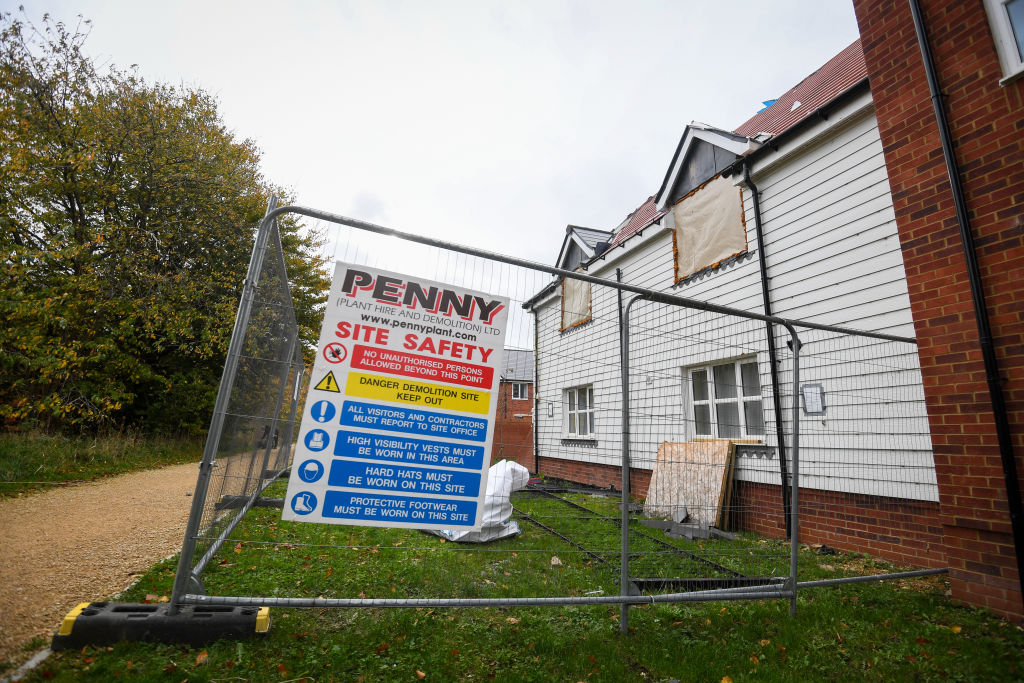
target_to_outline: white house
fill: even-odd
[[[694,123],[686,127],[660,189],[610,233],[570,226],[557,263],[563,267],[717,305],[825,325],[912,338],[914,329],[889,184],[859,40],[735,131]],[[773,374],[766,323],[645,302],[634,304],[630,318],[630,364],[633,489],[644,494],[660,443],[729,438],[752,444],[738,449],[734,475],[739,504],[748,508],[745,528],[771,532],[781,527],[780,505],[769,528],[749,517],[778,500],[789,462],[780,456],[778,433],[791,434],[792,357],[785,328],[773,328],[777,362]],[[916,345],[813,329],[801,331],[801,494],[806,505],[821,510],[822,537],[841,546],[880,548],[900,543],[879,530],[861,533],[849,518],[864,507],[925,527],[938,499]],[[621,472],[621,413],[618,323],[620,296],[617,290],[568,279],[553,282],[524,305],[536,315],[536,437],[539,472],[604,486],[616,484]],[[910,536],[930,542],[931,528]]]

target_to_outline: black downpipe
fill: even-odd
[[[952,138],[945,113],[923,17],[917,0],[909,0],[910,7],[921,52],[954,202],[967,269],[979,336],[979,343],[983,358],[1004,476],[1012,532],[1022,595],[1024,595],[1024,520],[1021,516],[1021,497],[1007,411],[1000,381],[1000,377],[978,263],[959,171],[954,152]]]
[[[539,444],[538,427],[540,419],[540,412],[541,406],[540,399],[539,366],[537,354],[539,347],[539,316],[536,309],[532,311],[534,318],[535,335],[534,344],[534,364],[535,368],[534,385],[533,389],[534,393],[534,408],[533,425],[534,473],[536,475],[540,475],[539,466]]]
[[[620,359],[625,352],[624,343],[628,345],[628,339],[623,339],[624,322],[623,293],[621,289],[616,290],[617,297],[618,317],[620,336]],[[623,483],[623,509],[625,510],[628,506],[628,493],[631,489],[631,473],[627,463],[622,477]],[[622,282],[622,272],[620,268],[616,268],[616,282]],[[628,382],[628,377],[623,377],[619,380],[623,382]],[[628,412],[628,404],[623,404],[623,410]],[[628,451],[624,456],[624,460],[628,457]]]
[[[773,324],[766,321],[766,332],[772,387],[773,404],[779,453],[779,463],[782,491],[782,498],[787,538],[790,537],[792,524],[791,519],[790,490],[781,402],[778,389],[778,365]],[[743,180],[752,193],[755,229],[758,245],[758,256],[764,313],[767,316],[773,316],[767,272],[765,252],[765,245],[760,212],[759,192],[750,175],[750,165],[748,160],[743,163]],[[792,400],[799,400],[796,395]]]

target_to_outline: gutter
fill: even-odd
[[[998,362],[995,352],[983,286],[958,165],[954,153],[952,137],[941,98],[941,93],[923,18],[918,0],[908,0],[922,57],[953,198],[969,280],[970,287],[979,336],[979,344],[983,359],[1005,483],[1007,500],[1021,592],[1024,596],[1024,520],[1021,515],[1021,497],[1008,416],[1001,384]]]

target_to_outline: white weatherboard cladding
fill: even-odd
[[[880,139],[869,95],[864,94],[812,131],[756,162],[752,174],[759,190],[772,304],[777,316],[913,337],[909,299]],[[801,485],[828,490],[936,501],[937,493],[918,357],[914,346],[810,331],[801,355],[801,384],[822,383],[826,393],[827,415],[801,417]],[[593,321],[560,335],[560,300],[552,296],[538,308],[538,448],[541,456],[618,466],[621,461],[619,358],[616,292],[609,288],[593,286]],[[642,377],[631,376],[632,467],[653,469],[660,441],[686,441],[694,438],[684,417],[691,414],[687,368],[744,357],[758,360],[765,424],[775,424],[763,324],[693,311],[670,312],[668,307],[639,302],[631,318],[632,327],[665,330],[663,344],[631,345],[631,368],[642,368]],[[589,274],[614,279],[617,266],[624,282],[757,313],[763,313],[751,193],[743,192],[749,254],[715,272],[673,288],[671,231],[652,225],[590,266]],[[597,410],[594,440],[566,440],[561,393],[568,387],[593,384]],[[779,460],[742,457],[736,460],[738,480],[778,484]],[[793,367],[785,347],[786,333],[780,328],[775,331],[781,359],[779,376],[785,433],[791,433],[790,400]],[[770,427],[766,443],[777,446]],[[717,340],[732,336],[728,346]],[[856,357],[856,364],[837,359]]]

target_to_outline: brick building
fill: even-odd
[[[505,459],[515,461],[532,472],[536,471],[533,439],[534,351],[506,349],[500,383],[494,442],[492,449],[492,463]]]
[[[1023,554],[1019,490],[1024,448],[1024,100],[1024,12],[1021,4],[997,0],[854,0],[894,205],[919,350],[938,484],[943,543],[954,596],[1016,618],[1023,616],[1019,552]],[[949,123],[942,125],[937,117],[919,35],[926,36],[941,113]],[[987,324],[991,331],[991,353],[986,364],[980,330]],[[948,169],[941,136],[945,127],[955,167]],[[962,201],[959,212],[951,175],[960,182]],[[971,261],[976,262],[976,278],[972,287]],[[913,5],[920,6],[917,23]]]

